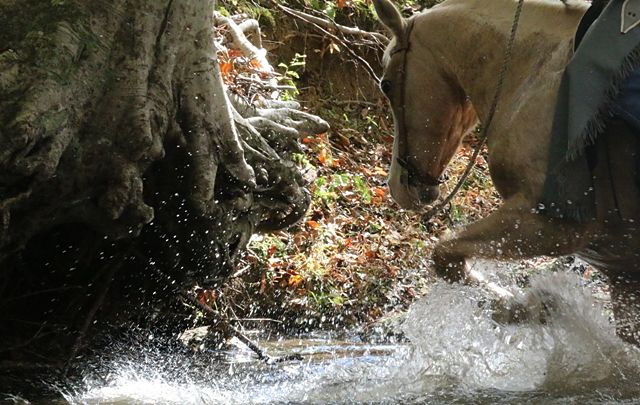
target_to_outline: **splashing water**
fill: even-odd
[[[486,298],[477,288],[438,284],[427,298],[413,306],[405,326],[405,332],[416,348],[416,354],[421,358],[427,374],[450,375],[469,387],[515,391],[532,390],[558,390],[566,392],[577,392],[600,385],[607,387],[624,381],[640,388],[640,381],[635,381],[635,375],[640,369],[640,357],[637,351],[624,344],[615,334],[615,329],[606,316],[601,305],[596,304],[588,291],[580,286],[578,277],[558,272],[532,280],[530,294],[541,296],[541,300],[553,301],[545,324],[537,323],[503,325],[493,322],[489,308],[483,304]]]
[[[146,360],[118,360],[101,367],[99,380],[94,376],[85,380],[83,386],[64,396],[71,403],[115,403],[220,404],[277,403],[405,403],[450,402],[497,403],[526,402],[564,403],[569,400],[582,403],[610,401],[636,403],[640,398],[640,382],[636,377],[640,369],[640,351],[625,344],[615,336],[615,329],[602,308],[581,285],[577,276],[562,274],[548,274],[532,280],[529,294],[553,301],[544,324],[536,323],[505,325],[493,322],[486,294],[478,288],[437,283],[426,297],[413,305],[402,328],[411,344],[374,346],[355,341],[342,342],[330,340],[262,342],[272,354],[297,352],[304,355],[306,361],[270,366],[246,359],[246,353],[234,353],[227,364],[216,361],[195,368],[192,361],[178,355],[168,360],[165,356],[146,356]]]

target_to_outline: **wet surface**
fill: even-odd
[[[81,381],[61,383],[58,388],[68,402],[94,404],[270,404],[425,403],[613,403],[640,403],[640,351],[621,342],[600,299],[595,299],[577,275],[555,273],[533,278],[529,289],[553,300],[545,322],[514,325],[499,324],[493,320],[487,294],[478,288],[437,283],[425,297],[413,305],[402,328],[407,341],[403,343],[374,344],[363,342],[357,337],[337,338],[328,334],[299,339],[263,340],[259,343],[273,356],[299,353],[304,360],[269,365],[255,359],[252,353],[238,344],[234,349],[195,356],[183,352],[170,355],[139,347],[132,357],[130,348],[98,366],[88,367]]]

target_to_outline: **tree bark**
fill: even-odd
[[[328,130],[325,121],[297,110],[295,104],[258,109],[237,98],[231,101],[221,80],[214,39],[214,2],[203,0],[0,0],[0,121],[0,312],[0,347],[10,348],[26,341],[33,346],[48,340],[46,353],[57,359],[76,350],[80,340],[97,321],[117,322],[164,319],[179,306],[171,305],[174,290],[222,283],[231,270],[236,254],[243,249],[254,232],[278,229],[296,222],[306,210],[310,200],[293,157],[301,131],[318,133]]]

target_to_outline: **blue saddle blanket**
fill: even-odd
[[[626,122],[635,130],[640,131],[640,70],[636,70],[628,76],[623,83],[620,90],[619,96],[612,108],[612,113],[623,119]]]

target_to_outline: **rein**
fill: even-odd
[[[470,174],[483,147],[486,143],[489,129],[496,111],[498,102],[501,94],[507,71],[511,61],[515,39],[522,11],[524,0],[518,0],[510,33],[498,78],[494,95],[486,123],[483,127],[479,142],[463,173],[455,186],[446,198],[424,214],[423,219],[428,220],[444,208],[450,202],[460,189]],[[401,103],[401,119],[398,123],[398,133],[405,135],[398,139],[398,155],[397,162],[402,167],[401,180],[402,184],[416,186],[421,185],[434,186],[443,183],[442,177],[436,178],[430,175],[421,176],[412,164],[408,161],[406,152],[405,114],[404,103]],[[399,49],[393,53],[403,51],[403,66],[400,72],[401,99],[404,100],[406,58],[410,43],[409,38],[414,23],[411,19],[404,40],[403,48]]]

